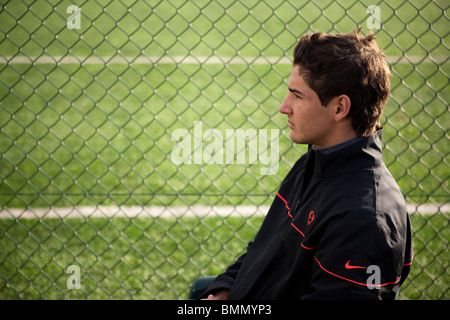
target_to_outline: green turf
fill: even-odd
[[[202,203],[224,204],[259,203],[276,190],[281,180],[295,161],[305,151],[304,147],[293,146],[288,137],[286,117],[277,111],[286,91],[286,81],[290,66],[227,66],[214,65],[202,67],[198,65],[163,65],[155,67],[140,65],[131,69],[121,66],[88,65],[82,68],[76,65],[57,67],[50,65],[14,65],[3,68],[0,93],[5,94],[0,110],[0,126],[1,172],[4,182],[0,187],[2,203],[9,207],[30,207],[105,204],[139,205],[158,204],[168,205]],[[450,97],[443,87],[448,80],[442,78],[442,73],[435,73],[437,66],[430,63],[421,65],[422,72],[431,74],[426,81],[437,89],[427,87],[421,74],[410,65],[394,65],[392,98],[385,107],[384,125],[385,161],[409,201],[419,203],[431,201],[443,202],[448,194],[448,140],[445,134],[445,126],[450,120],[446,102]],[[171,140],[171,132],[179,128],[193,129],[194,121],[203,121],[203,129],[216,128],[225,133],[225,129],[282,128],[280,136],[280,166],[277,176],[264,176],[260,174],[261,162],[254,165],[175,165],[169,156],[177,142]],[[232,199],[205,199],[207,195],[229,195]],[[184,199],[172,199],[179,194],[188,194]],[[6,94],[8,87],[12,87],[13,94]],[[440,98],[436,98],[434,90],[438,90]],[[120,80],[113,75],[120,73]],[[199,199],[192,194],[203,195]],[[235,81],[232,74],[238,74]]]
[[[186,299],[191,281],[200,276],[218,274],[245,250],[246,243],[252,239],[262,221],[262,217],[247,219],[241,218],[198,218],[164,219],[138,218],[134,219],[112,218],[69,219],[64,221],[57,219],[42,219],[0,220],[0,225],[3,235],[0,239],[2,275],[0,279],[0,298],[8,299]],[[449,281],[449,275],[446,269],[449,257],[447,245],[450,235],[448,231],[448,220],[445,215],[422,216],[412,215],[412,226],[415,233],[414,241],[415,257],[411,273],[402,288],[400,299],[445,299]],[[81,290],[67,289],[66,282],[69,276],[66,270],[72,264],[80,267]]]
[[[248,65],[166,63],[153,65],[137,64],[108,64],[110,57],[217,57],[224,59],[237,56],[249,59],[260,57],[290,57],[299,36],[313,30],[333,32],[351,32],[359,24],[366,33],[367,9],[360,1],[340,1],[307,2],[298,7],[283,1],[210,2],[160,1],[85,2],[81,6],[81,29],[68,29],[66,25],[68,1],[6,4],[0,15],[0,30],[5,36],[0,42],[0,55],[6,59],[25,57],[37,58],[44,56],[104,59],[106,64],[19,64],[13,61],[0,64],[0,166],[1,170],[0,201],[6,207],[67,206],[101,204],[146,205],[150,204],[181,205],[196,203],[219,204],[267,204],[267,196],[273,193],[286,173],[305,148],[292,145],[289,139],[286,117],[278,113],[278,108],[285,95],[290,66],[286,64]],[[375,30],[379,45],[390,57],[419,59],[417,63],[393,59],[392,94],[383,119],[386,162],[409,202],[445,202],[448,197],[448,140],[447,127],[450,122],[447,102],[450,98],[448,87],[449,64],[443,57],[447,57],[448,21],[441,11],[447,7],[445,1],[430,2],[390,0],[379,4],[383,28]],[[277,177],[260,175],[261,163],[250,165],[174,165],[169,156],[176,143],[169,138],[178,127],[192,130],[195,121],[203,121],[203,129],[280,128],[280,166]],[[435,62],[425,59],[429,55],[439,60]]]
[[[43,53],[58,56],[69,54],[80,57],[92,55],[106,57],[115,55],[136,56],[144,54],[151,56],[178,56],[182,55],[227,57],[236,55],[238,49],[240,55],[252,57],[261,55],[278,56],[290,52],[299,36],[304,33],[316,30],[331,32],[351,32],[359,25],[366,33],[368,16],[366,4],[352,0],[292,3],[280,0],[263,1],[251,0],[243,2],[234,0],[218,1],[201,0],[193,2],[181,0],[165,1],[152,0],[148,1],[88,1],[77,3],[67,0],[60,1],[49,0],[6,4],[1,14],[1,31],[8,34],[8,38],[0,42],[0,53],[7,56],[18,54],[37,56]],[[442,36],[448,38],[448,18],[442,13],[449,6],[447,1],[390,0],[385,2],[378,1],[380,10],[381,29],[376,31],[382,47],[386,49],[387,54],[397,56],[406,52],[412,56],[424,56],[429,52],[435,55],[447,55],[447,48],[439,43]],[[81,30],[66,28],[66,19],[71,15],[66,12],[68,5],[79,4],[81,8]]]
[[[362,2],[349,0],[305,2],[296,8],[288,1],[132,1],[86,1],[80,4],[82,11],[80,31],[66,28],[67,8],[73,1],[7,2],[0,13],[0,203],[2,208],[21,208],[111,205],[235,205],[246,204],[269,205],[281,181],[306,147],[291,144],[285,116],[278,113],[278,108],[287,91],[290,64],[197,64],[175,63],[179,57],[212,57],[227,60],[236,56],[248,61],[257,57],[290,57],[300,35],[313,31],[352,32],[359,24],[367,34],[367,8]],[[177,298],[186,296],[190,281],[196,276],[219,273],[243,248],[244,243],[252,238],[260,219],[249,219],[255,228],[246,227],[243,219],[130,219],[92,219],[86,220],[1,220],[0,298]],[[392,82],[391,95],[384,112],[384,159],[408,201],[414,203],[448,203],[449,151],[448,135],[449,113],[448,17],[446,1],[390,0],[379,4],[383,28],[375,31],[379,45],[391,59]],[[280,166],[277,176],[261,176],[261,163],[250,165],[174,165],[169,156],[176,143],[170,139],[171,133],[179,128],[193,129],[194,121],[203,121],[203,130],[218,128],[223,134],[226,129],[280,128]],[[411,299],[443,298],[449,281],[446,271],[448,239],[446,214],[412,217],[417,264],[413,265],[412,281],[406,283],[401,297]],[[71,264],[79,264],[83,270],[83,290],[67,291],[64,270]],[[108,62],[112,57],[134,59],[145,57],[173,59],[173,63],[141,64],[116,64]],[[79,63],[20,63],[23,57],[77,58]],[[102,58],[106,63],[92,64],[88,58]]]

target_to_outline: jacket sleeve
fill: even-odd
[[[406,256],[410,251],[406,248],[410,243],[407,238],[408,234],[407,230],[400,230],[375,217],[371,213],[357,212],[334,217],[330,220],[315,252],[311,281],[312,293],[303,297],[303,299],[395,299],[400,285],[409,271],[409,266],[403,262],[411,258]]]
[[[229,266],[225,272],[217,276],[217,277],[214,281],[201,296],[200,298],[206,298],[209,294],[213,294],[222,290],[231,290],[232,287],[242,264],[247,254],[245,253],[237,259],[235,263]],[[251,246],[252,242],[250,242],[247,247],[247,252],[250,246]]]

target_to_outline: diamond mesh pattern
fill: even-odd
[[[186,298],[191,281],[198,276],[218,274],[245,249],[245,244],[253,238],[282,179],[306,148],[290,143],[285,118],[277,112],[285,94],[293,49],[300,35],[313,31],[351,32],[359,25],[366,34],[370,20],[379,45],[387,53],[392,73],[391,97],[385,108],[383,120],[386,164],[400,185],[410,210],[414,235],[415,259],[411,274],[402,287],[400,299],[449,299],[448,244],[449,116],[448,1],[389,0],[372,3],[350,0],[304,1],[240,0],[160,1],[79,1],[2,1],[0,17],[0,299],[169,299]],[[250,150],[246,163],[207,163],[175,164],[171,156],[177,142],[170,137],[179,128],[195,139],[195,124],[199,120],[202,125],[203,150],[210,140],[205,132],[214,128],[224,136],[227,130],[279,130],[279,167],[275,175],[261,175],[262,162],[249,163]],[[71,264],[80,267],[80,289],[68,285],[78,274],[67,271]],[[380,16],[367,8],[372,5],[378,6]]]

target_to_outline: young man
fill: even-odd
[[[319,33],[309,34],[301,38],[294,51],[294,62],[288,85],[288,94],[280,107],[280,112],[287,115],[291,140],[296,143],[309,145],[308,152],[299,159],[283,182],[258,233],[244,255],[219,276],[202,296],[208,299],[394,299],[399,289],[409,272],[412,261],[412,250],[410,224],[404,200],[398,186],[382,161],[380,117],[389,94],[390,72],[383,54],[377,47],[374,35],[364,37],[357,32],[337,35]]]

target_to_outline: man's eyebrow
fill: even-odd
[[[304,94],[298,90],[292,88],[288,88],[289,91],[293,93],[296,93],[302,95]]]

